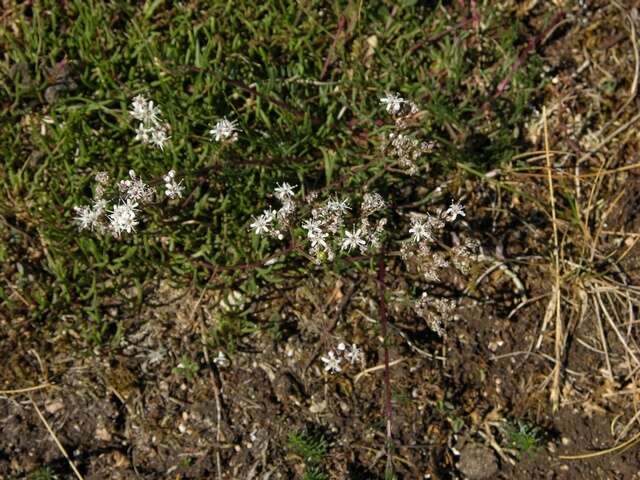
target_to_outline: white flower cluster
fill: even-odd
[[[442,252],[432,250],[431,245],[440,234],[446,223],[454,222],[460,216],[465,216],[463,207],[458,203],[452,203],[449,208],[435,216],[429,215],[420,218],[416,217],[411,218],[410,238],[402,243],[401,250],[401,255],[406,264],[413,267],[423,276],[424,280],[431,282],[439,282],[439,270],[450,266]],[[476,246],[470,244],[462,247],[452,249],[451,256],[455,265],[464,265],[466,262],[456,257],[467,254],[467,261]]]
[[[408,175],[415,175],[419,172],[417,162],[424,154],[432,152],[435,146],[434,142],[428,142],[420,141],[407,134],[399,132],[393,132],[389,134],[387,148],[390,155],[398,160],[399,165],[406,169]]]
[[[237,121],[235,120],[230,121],[224,117],[216,123],[209,133],[213,138],[217,142],[225,142],[232,143],[238,140],[238,136],[237,132],[239,131],[237,125]]]
[[[138,216],[139,206],[151,203],[154,199],[156,193],[154,188],[144,182],[141,178],[137,176],[134,170],[129,170],[129,178],[117,182],[117,198],[110,207],[105,195],[109,188],[109,175],[105,172],[99,172],[95,177],[96,183],[93,205],[74,207],[76,215],[74,220],[80,230],[90,230],[101,234],[110,233],[117,239],[124,233],[133,233],[139,223]],[[181,194],[183,188],[181,182],[175,182],[175,173],[171,170],[165,177],[166,196],[170,198]]]
[[[153,101],[147,99],[142,95],[138,95],[133,99],[132,108],[129,112],[131,116],[140,122],[136,130],[136,135],[135,139],[141,141],[145,144],[153,145],[163,150],[166,143],[170,138],[168,135],[169,125],[161,121],[161,111],[159,107],[155,105]]]
[[[370,249],[377,249],[380,245],[380,241],[387,219],[380,219],[373,226],[369,216],[385,207],[385,202],[378,193],[366,193],[360,209],[360,219],[350,228],[345,228],[345,217],[351,209],[349,201],[345,199],[330,198],[325,202],[318,206],[311,205],[311,217],[303,221],[301,225],[306,232],[306,239],[309,244],[309,254],[315,258],[318,263],[324,260],[332,261],[335,257],[335,250],[350,252],[355,249],[363,253]],[[282,240],[286,231],[292,226],[292,219],[296,209],[293,187],[284,182],[275,189],[274,195],[282,204],[279,210],[267,209],[258,217],[254,217],[250,227],[256,235],[267,235]],[[311,193],[306,199],[307,203],[312,204],[317,198],[317,193]]]
[[[280,183],[274,191],[274,196],[283,204],[278,211],[271,208],[264,210],[262,214],[254,220],[250,227],[256,235],[261,235],[265,234],[280,240],[284,239],[284,233],[290,225],[290,220],[296,208],[293,198],[295,194],[293,189],[297,187],[284,182],[281,186]]]
[[[121,198],[133,202],[150,203],[153,199],[155,191],[152,187],[143,182],[141,178],[136,176],[135,171],[131,169],[129,172],[129,179],[121,180],[118,184]]]
[[[418,167],[417,162],[424,154],[432,152],[435,147],[435,142],[429,142],[421,141],[405,131],[409,128],[409,119],[417,114],[419,110],[415,103],[404,99],[396,94],[388,94],[380,100],[386,107],[387,112],[395,116],[396,130],[390,133],[387,140],[383,146],[383,151],[389,154],[389,156],[396,159],[401,167],[405,168],[409,175],[414,175],[418,173]]]
[[[172,199],[177,198],[181,198],[184,187],[182,184],[182,180],[176,182],[174,170],[170,170],[163,178],[165,185],[165,194],[168,198]]]
[[[354,248],[363,253],[370,249],[377,249],[380,245],[380,240],[386,224],[386,218],[380,219],[372,226],[369,216],[386,205],[378,194],[371,194],[363,200],[360,210],[360,218],[351,229],[344,228],[345,216],[351,208],[347,199],[340,200],[331,198],[322,205],[312,209],[310,218],[305,221],[301,227],[307,231],[307,239],[310,245],[309,254],[319,262],[323,260],[332,261],[335,256],[334,249],[339,247],[341,251],[351,252]]]
[[[321,356],[321,361],[325,364],[324,369],[330,373],[338,373],[342,371],[341,363],[343,359],[347,361],[352,365],[358,362],[362,362],[364,359],[364,355],[362,349],[355,344],[347,345],[341,342],[338,345],[335,351],[330,349],[326,356]]]
[[[386,96],[381,98],[380,101],[385,107],[388,113],[395,116],[406,116],[415,114],[419,112],[417,105],[413,102],[407,100],[395,93],[387,93]]]
[[[414,309],[417,314],[426,320],[430,328],[442,338],[446,335],[445,325],[447,321],[454,317],[453,313],[456,307],[456,301],[445,298],[429,298],[425,291],[419,300],[414,303]]]
[[[432,250],[431,246],[439,236],[446,223],[454,222],[459,216],[465,216],[464,209],[459,203],[452,202],[446,210],[438,212],[436,216],[427,215],[423,217],[411,219],[410,237],[401,244],[401,256],[407,266],[414,269],[428,282],[440,282],[439,271],[450,266],[450,260],[454,267],[463,273],[468,273],[472,262],[477,261],[477,253],[479,249],[479,242],[472,240],[453,247],[446,253]],[[452,318],[456,304],[453,300],[441,298],[429,298],[425,292],[413,305],[413,310],[428,322],[429,327],[441,337],[446,334],[445,325],[447,321]]]

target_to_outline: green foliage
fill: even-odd
[[[44,466],[46,467],[41,467],[31,473],[28,477],[29,480],[54,480],[58,478],[52,471],[50,467]]]
[[[328,478],[321,468],[321,465],[327,453],[327,443],[325,439],[321,434],[313,433],[306,431],[291,432],[287,440],[287,447],[297,455],[303,458],[306,467],[303,480],[324,480]]]
[[[233,354],[237,349],[238,343],[242,337],[257,331],[258,327],[246,315],[239,313],[221,313],[216,316],[216,320],[215,327],[209,331],[208,342],[213,348],[222,348]]]
[[[483,108],[495,85],[508,74],[524,43],[526,27],[488,5],[481,13],[486,34],[477,35],[469,28],[446,33],[457,13],[411,1],[358,9],[354,1],[346,10],[322,1],[298,2],[116,2],[47,0],[40,2],[9,2],[1,29],[0,114],[4,120],[0,135],[0,255],[1,264],[0,307],[27,317],[54,337],[68,328],[83,332],[88,347],[118,342],[124,329],[106,311],[117,304],[117,318],[133,316],[159,282],[201,288],[210,278],[210,268],[255,262],[276,247],[268,241],[256,239],[247,228],[251,218],[269,205],[274,184],[286,180],[310,190],[333,183],[346,195],[358,194],[368,182],[395,203],[420,202],[413,179],[386,167],[378,148],[391,123],[378,102],[382,93],[396,91],[416,101],[424,113],[419,120],[419,134],[440,144],[435,153],[423,159],[423,167],[432,163],[431,180],[461,163],[489,169],[519,149],[518,132],[539,82],[540,62],[535,56],[514,75],[509,89],[489,104],[490,116]],[[96,171],[107,171],[113,179],[123,179],[131,167],[145,179],[159,179],[172,167],[185,182],[189,198],[146,212],[139,234],[118,240],[75,230],[73,206],[88,204]],[[127,112],[132,97],[141,92],[159,104],[171,129],[170,145],[162,152],[134,141],[134,123]],[[211,142],[206,131],[222,115],[237,120],[242,130],[238,143],[224,147]],[[224,332],[213,332],[214,340],[225,345],[250,328],[245,319],[228,319]],[[225,285],[246,281],[247,271],[228,269],[217,273],[216,280]],[[255,274],[256,289],[274,280],[275,265]],[[334,35],[341,14],[347,19],[344,37]],[[438,41],[424,43],[425,35],[441,35]]]
[[[312,465],[316,465],[322,462],[327,451],[327,443],[323,436],[303,431],[291,432],[287,439],[288,448],[298,455],[302,457],[307,464]]]
[[[543,430],[529,423],[519,421],[516,423],[507,423],[504,429],[507,444],[509,448],[512,448],[518,451],[520,455],[525,454],[529,455],[535,453],[541,448],[545,435]]]
[[[180,362],[178,366],[172,369],[172,373],[180,375],[191,381],[199,370],[199,368],[197,364],[188,358],[183,357]]]
[[[328,480],[329,477],[317,467],[310,467],[305,470],[305,472],[303,476],[303,480]]]

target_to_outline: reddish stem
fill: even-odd
[[[381,328],[381,332],[383,339],[384,365],[384,384],[385,388],[384,395],[384,407],[387,431],[387,448],[391,446],[392,436],[391,426],[392,418],[391,387],[390,379],[389,356],[387,329],[388,325],[386,304],[385,299],[385,273],[386,269],[384,251],[379,255],[378,264],[378,270],[377,275],[379,299],[379,313]]]

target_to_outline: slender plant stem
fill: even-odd
[[[392,444],[392,412],[389,356],[387,328],[388,326],[387,312],[385,298],[385,281],[386,265],[384,252],[381,252],[378,261],[378,270],[377,275],[379,299],[379,313],[381,329],[381,333],[383,338],[384,370],[384,411],[386,419],[386,442],[387,464],[387,474],[389,474],[391,465],[390,463],[392,456],[391,448]]]

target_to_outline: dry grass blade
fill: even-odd
[[[555,322],[555,355],[556,363],[553,373],[553,379],[550,396],[554,412],[558,409],[560,397],[560,381],[562,365],[562,357],[565,342],[561,312],[561,302],[559,254],[559,249],[557,220],[555,204],[555,197],[551,167],[551,159],[549,145],[547,120],[546,109],[543,109],[544,143],[545,147],[546,161],[552,219],[554,247],[553,258],[554,256],[554,282],[552,300],[555,300],[554,304]]]
[[[623,346],[625,350],[630,357],[635,362],[636,366],[640,366],[640,362],[633,351],[629,346],[627,339],[624,338],[611,315],[605,306],[601,296],[600,292],[594,292],[595,297],[597,300],[605,317],[619,340]]]
[[[640,433],[629,440],[617,446],[613,447],[603,450],[595,452],[583,454],[575,455],[560,455],[558,458],[562,460],[580,460],[594,458],[622,451],[640,442]]]
[[[56,444],[58,448],[65,458],[78,479],[83,480],[83,478],[73,462],[68,455],[65,449],[60,442],[47,421],[42,414],[36,403],[30,397],[30,401],[34,408],[38,416],[46,428]]]
[[[354,385],[365,375],[372,373],[376,371],[383,370],[385,369],[385,364],[381,364],[373,367],[368,368],[357,374],[354,379]],[[407,359],[403,357],[390,362],[389,361],[388,367],[394,366],[401,363]]]
[[[26,393],[50,387],[53,385],[47,382],[46,383],[30,387],[21,388],[21,389],[0,390],[0,395],[16,395]]]
[[[598,303],[594,299],[593,304],[593,308],[595,313],[596,323],[597,328],[600,339],[605,356],[608,374],[610,379],[613,379],[613,376],[609,353],[605,335],[604,332],[603,324]]]

